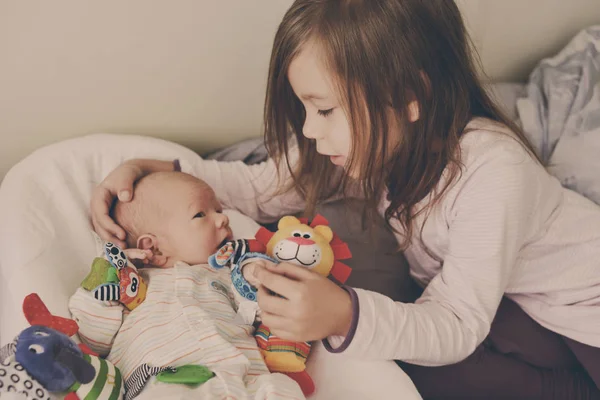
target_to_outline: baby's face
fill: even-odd
[[[206,263],[209,256],[215,253],[225,241],[232,239],[232,232],[229,226],[229,219],[223,212],[222,207],[211,188],[203,182],[196,183],[188,181],[173,185],[172,191],[168,197],[166,207],[167,212],[163,216],[159,216],[165,223],[164,237],[160,239],[159,248],[172,261],[182,261],[192,265]]]

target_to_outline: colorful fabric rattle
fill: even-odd
[[[147,289],[147,284],[139,275],[136,268],[129,262],[124,252],[117,246],[107,241],[104,248],[105,258],[98,257],[93,260],[90,272],[82,282],[81,286],[92,293],[97,300],[104,301],[118,301],[130,310],[134,309],[145,300]]]

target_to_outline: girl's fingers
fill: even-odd
[[[108,231],[100,227],[99,228],[95,228],[96,233],[99,235],[102,240],[106,242],[110,242],[121,248],[126,248],[126,243],[122,241]]]
[[[292,280],[296,281],[300,281],[307,280],[315,278],[315,273],[308,269],[309,268],[299,266],[294,264],[284,262],[279,264],[270,263],[265,266],[271,272],[278,275],[284,276]]]
[[[121,246],[126,237],[126,232],[117,224],[113,220],[109,215],[109,211],[113,201],[114,197],[108,189],[99,187],[94,191],[91,202],[92,220],[94,228],[104,241],[112,241],[116,238],[120,246]]]
[[[116,224],[112,218],[108,215],[101,215],[98,220],[100,227],[107,231],[111,236],[119,239],[119,241],[124,241],[126,238],[126,233],[123,228]]]
[[[121,173],[115,176],[116,183],[111,187],[114,189],[114,193],[121,202],[128,202],[134,199],[134,186],[135,182],[144,176],[144,173],[140,167],[133,164],[124,163],[121,167]]]
[[[280,297],[272,294],[263,286],[258,286],[258,304],[260,307],[261,311],[271,314],[279,316],[284,316],[289,315],[289,300]]]
[[[297,293],[301,290],[301,283],[291,279],[283,275],[275,273],[268,268],[261,268],[256,271],[256,277],[261,283],[261,285],[282,296],[288,299],[291,299],[297,297]]]
[[[290,325],[293,322],[286,317],[270,313],[262,309],[261,314],[261,319],[263,324],[268,327],[271,331],[276,330],[280,331],[289,329]]]
[[[103,240],[112,241],[120,246],[124,246],[124,241],[126,238],[126,232],[119,225],[114,222],[109,213],[115,199],[117,198],[122,202],[127,202],[132,200],[133,196],[133,187],[136,180],[143,175],[141,169],[133,165],[124,164],[116,169],[99,185],[93,191],[90,205],[92,217],[92,221],[94,228]]]

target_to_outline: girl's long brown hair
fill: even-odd
[[[307,214],[312,214],[317,204],[328,199],[351,183],[348,177],[338,173],[327,157],[317,154],[315,142],[305,138],[302,133],[306,112],[293,91],[287,77],[288,68],[305,43],[315,41],[327,58],[322,60],[337,81],[338,96],[349,119],[352,137],[351,165],[358,167],[361,176],[357,179],[366,203],[365,217],[375,214],[387,188],[390,205],[385,211],[386,222],[397,217],[403,229],[404,249],[413,235],[413,219],[437,202],[461,172],[459,143],[468,122],[475,117],[484,117],[506,125],[531,152],[531,147],[521,130],[502,113],[484,90],[478,78],[474,52],[459,10],[453,0],[296,0],[286,14],[275,36],[269,70],[265,107],[265,145],[279,166],[284,159],[294,181],[286,190],[297,189],[307,200]],[[297,139],[300,155],[299,164],[293,168],[288,161],[290,134]],[[415,122],[409,122],[408,103],[417,100],[420,118]],[[427,207],[416,210],[416,204],[430,195]],[[397,143],[393,149],[388,148],[390,143]],[[393,117],[390,123],[390,109]]]

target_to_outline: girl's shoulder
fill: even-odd
[[[460,141],[460,173],[455,177],[442,201],[448,204],[454,204],[458,198],[469,198],[480,195],[484,192],[496,192],[502,188],[527,186],[529,192],[543,192],[555,186],[546,170],[536,158],[511,130],[507,126],[488,119],[477,118],[469,122]],[[516,193],[522,189],[514,189]],[[439,184],[446,184],[445,180]],[[468,194],[461,197],[461,193]]]
[[[487,164],[494,164],[495,169],[502,165],[512,166],[516,163],[528,165],[537,163],[535,158],[529,151],[526,145],[520,141],[516,134],[503,124],[495,121],[483,118],[474,118],[466,127],[460,142],[460,160],[463,167],[467,170],[483,167]]]

